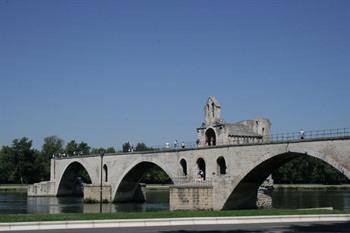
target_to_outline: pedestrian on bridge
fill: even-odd
[[[301,129],[299,133],[300,133],[300,139],[302,139],[303,141],[305,134],[305,133],[303,129]]]

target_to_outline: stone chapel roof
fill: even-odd
[[[252,130],[251,128],[241,123],[227,123],[225,124],[224,124],[226,129],[227,129],[229,137],[230,136],[252,136],[256,137],[261,136],[253,131]]]

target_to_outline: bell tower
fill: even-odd
[[[215,123],[219,123],[222,121],[221,116],[221,106],[217,100],[214,96],[210,96],[208,99],[206,104],[204,108],[204,122],[205,126],[209,126],[215,124]]]

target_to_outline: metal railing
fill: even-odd
[[[337,128],[335,129],[328,129],[320,130],[304,131],[284,133],[273,134],[264,136],[258,140],[248,141],[242,141],[239,143],[231,143],[218,146],[226,146],[228,145],[232,146],[237,145],[238,146],[246,145],[267,144],[289,142],[307,141],[333,139],[345,137],[350,137],[350,128]],[[197,142],[187,142],[175,144],[165,143],[161,145],[151,146],[153,150],[145,151],[134,151],[128,153],[141,153],[158,152],[160,151],[164,152],[168,151],[170,152],[180,150],[192,149],[199,148],[196,143]],[[82,154],[74,155],[69,155],[63,154],[53,157],[56,158],[67,158],[71,157],[92,156],[98,156],[96,155],[80,155]],[[214,147],[216,146],[200,146],[200,148],[205,148]],[[118,152],[114,154],[124,154],[129,152]]]
[[[261,139],[253,140],[242,141],[239,143],[230,143],[223,145],[219,146],[232,145],[243,145],[262,144],[287,142],[307,140],[309,141],[312,140],[331,139],[345,137],[350,137],[350,128],[337,128],[335,129],[326,129],[322,130],[304,131],[282,133],[267,135],[263,136]],[[159,146],[152,147],[158,150],[177,150],[182,148],[178,146],[171,146],[169,147],[165,146],[161,146],[157,145]],[[186,142],[184,149],[193,149],[198,147],[195,142]],[[213,147],[211,146],[199,146],[202,147]]]
[[[322,130],[304,131],[295,132],[287,133],[273,134],[270,136],[265,137],[267,138],[266,142],[281,142],[294,141],[311,140],[315,140],[328,139],[346,137],[350,137],[350,128],[339,128],[335,129],[326,129]]]

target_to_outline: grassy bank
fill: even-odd
[[[0,184],[0,191],[13,191],[26,192],[27,190],[28,185],[27,187],[27,185],[19,184]]]
[[[280,215],[299,215],[322,214],[345,214],[346,212],[338,210],[293,210],[283,209],[285,210],[277,209],[259,209],[257,210],[240,210],[218,211],[174,211],[172,212],[168,211],[146,212],[128,212],[87,214],[77,213],[53,214],[12,214],[0,215],[0,222],[17,222],[40,221],[53,221],[76,220],[91,220],[114,219],[131,219],[164,218],[171,218],[194,217],[217,217],[240,216],[257,216]]]
[[[337,185],[331,185],[313,184],[274,184],[274,189],[284,189],[303,190],[350,190],[350,186],[349,184]]]

